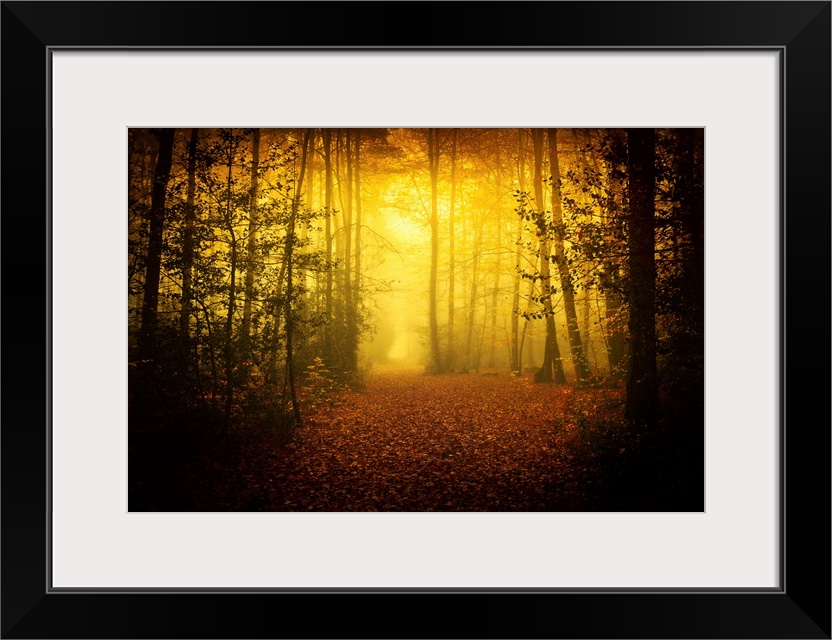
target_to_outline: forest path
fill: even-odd
[[[304,424],[288,441],[273,440],[242,444],[238,453],[214,473],[216,481],[204,509],[266,511],[550,511],[587,509],[586,492],[594,477],[584,460],[577,460],[572,446],[576,440],[577,401],[583,404],[588,396],[565,386],[541,385],[507,373],[428,376],[416,370],[371,370],[360,389],[343,392],[334,404],[326,401],[306,416]]]

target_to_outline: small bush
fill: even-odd
[[[341,393],[349,388],[348,384],[340,380],[337,375],[328,369],[322,358],[316,357],[312,364],[308,366],[303,378],[303,385],[298,393],[298,398],[306,410],[313,410],[322,405],[337,406],[339,402],[339,397]]]

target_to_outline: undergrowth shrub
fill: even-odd
[[[302,385],[298,392],[298,398],[304,408],[311,411],[325,404],[336,407],[341,403],[340,394],[351,387],[343,376],[339,377],[327,367],[322,358],[316,357],[312,364],[308,366],[302,380]]]

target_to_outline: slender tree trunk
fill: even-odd
[[[536,322],[532,319],[527,319],[524,324],[519,352],[522,360],[522,347],[525,340],[528,362],[528,367],[532,369],[537,368],[535,354],[536,336],[535,332]],[[535,300],[539,294],[534,280],[530,278],[528,285],[527,300]],[[537,272],[539,268],[540,257],[536,257],[533,267],[533,271]],[[527,334],[529,336],[527,341],[526,339]]]
[[[352,288],[352,274],[351,270],[352,260],[352,245],[353,221],[352,217],[353,197],[352,187],[353,181],[352,137],[351,130],[347,129],[345,135],[346,180],[345,185],[346,197],[344,211],[344,252],[343,292],[346,326],[346,370],[352,372],[357,371],[357,350],[355,309],[353,305]]]
[[[277,380],[279,374],[278,367],[278,355],[280,351],[280,329],[281,315],[284,311],[286,307],[286,299],[281,295],[283,283],[287,276],[291,254],[289,244],[295,239],[290,237],[287,230],[284,248],[284,252],[275,287],[277,304],[275,309],[273,321],[274,326],[273,335],[273,339],[271,347],[271,361],[272,379]],[[299,194],[302,189],[303,181],[299,179],[295,186],[295,192]],[[305,164],[301,167],[299,175],[303,175],[305,171]]]
[[[295,383],[293,338],[294,320],[292,312],[293,292],[293,249],[295,241],[295,228],[300,199],[300,190],[303,182],[307,159],[308,148],[312,130],[307,128],[303,141],[300,174],[295,186],[290,217],[287,230],[287,294],[285,299],[286,335],[286,353],[287,373],[294,421],[298,425],[303,424],[298,403]]]
[[[655,291],[656,287],[654,198],[655,192],[655,133],[653,129],[631,129],[627,131],[628,148],[629,202],[630,207],[628,240],[630,281],[630,352],[625,411],[625,418],[632,423],[651,425],[655,424],[657,408],[656,336],[655,327]]]
[[[590,293],[591,289],[587,286],[584,290],[581,300],[582,304],[582,340],[586,347],[587,351],[594,351],[594,349],[590,349],[590,318],[591,312],[590,299],[591,295]]]
[[[515,244],[515,275],[513,281],[510,348],[511,370],[521,374],[521,353],[522,347],[520,343],[519,329],[520,313],[519,315],[521,275],[523,220],[518,217]],[[518,128],[518,161],[517,168],[519,189],[522,193],[525,189],[525,170],[523,136],[523,129]]]
[[[256,265],[256,251],[258,231],[258,208],[257,204],[260,136],[260,128],[255,128],[252,132],[252,159],[250,179],[249,206],[249,221],[246,262],[245,295],[241,332],[245,345],[246,357],[251,358],[251,342],[250,329]]]
[[[578,387],[583,386],[590,376],[584,353],[578,324],[571,271],[564,255],[564,245],[565,227],[563,219],[561,197],[559,161],[557,149],[557,129],[548,129],[550,169],[552,177],[552,220],[555,232],[555,261],[558,269],[562,290],[567,322],[567,327],[572,361]]]
[[[332,351],[332,319],[333,306],[332,302],[333,284],[333,271],[331,267],[333,257],[332,236],[332,192],[333,186],[331,156],[331,129],[323,129],[325,172],[325,202],[326,218],[325,222],[326,258],[327,267],[326,274],[325,304],[326,316],[326,323],[324,327],[324,359],[331,367]]]
[[[704,194],[701,155],[700,147],[703,143],[703,129],[682,129],[680,133],[681,137],[681,178],[685,183],[682,218],[684,230],[690,239],[691,246],[690,257],[685,260],[685,289],[686,305],[689,310],[689,319],[692,333],[699,344],[699,350],[704,354],[704,261]]]
[[[315,147],[317,139],[317,130],[312,128],[307,155],[306,180],[306,191],[304,195],[304,200],[308,208],[314,209],[315,204],[314,200],[315,196],[314,187],[315,157]],[[303,225],[304,231],[304,239],[307,238],[309,224],[305,221]]]
[[[150,210],[152,203],[152,169],[155,164],[158,154],[148,149],[147,133],[131,131],[131,152],[134,159],[130,166],[131,174],[131,185],[129,206],[131,210],[138,205],[142,205]],[[141,307],[142,294],[136,292],[138,288],[143,290],[146,273],[146,265],[143,260],[147,257],[147,246],[144,245],[134,253],[131,253],[128,268],[128,276],[130,280],[130,288],[132,300],[131,307]],[[145,215],[131,215],[129,219],[129,231],[132,237],[139,236],[146,234],[149,220]],[[131,314],[130,322],[138,328],[136,335],[140,335],[141,309],[138,314]]]
[[[527,342],[527,350],[528,366],[532,369],[537,368],[536,361],[536,338],[534,325],[530,320],[524,327],[524,337],[528,326],[532,325],[532,331]]]
[[[337,322],[337,337],[334,344],[338,345],[338,368],[344,368],[346,361],[343,346],[345,338],[346,316],[345,302],[343,287],[344,278],[341,274],[345,268],[349,272],[348,265],[345,265],[345,237],[346,233],[345,216],[346,205],[344,199],[342,154],[343,140],[343,133],[341,129],[336,129],[335,152],[335,180],[337,187],[337,194],[340,207],[333,219],[334,227],[333,234],[335,245],[335,254],[338,265],[338,270],[335,274],[334,283],[334,315]]]
[[[468,372],[472,359],[472,346],[474,331],[474,324],[477,296],[482,237],[482,224],[481,222],[476,232],[474,249],[472,259],[472,269],[470,293],[470,297],[468,311],[468,324],[467,328],[465,358],[463,372]]]
[[[494,285],[493,285],[491,301],[491,329],[490,338],[489,361],[488,367],[495,367],[496,347],[497,304],[500,282],[501,253],[498,249],[496,260]],[[502,238],[501,235],[501,226],[498,219],[498,224],[497,247],[501,247]]]
[[[159,147],[152,189],[150,216],[150,225],[144,287],[142,318],[139,346],[141,358],[146,360],[156,358],[156,333],[158,322],[158,301],[161,266],[162,243],[165,221],[165,201],[172,160],[172,152],[175,129],[162,129],[159,133]]]
[[[431,235],[431,258],[429,296],[429,321],[431,356],[431,371],[438,374],[443,373],[443,366],[440,354],[437,315],[437,285],[438,263],[438,180],[439,154],[439,134],[437,129],[428,129],[428,144],[429,166],[431,181],[431,213],[430,217]]]
[[[188,150],[187,187],[185,218],[185,225],[183,237],[182,272],[182,296],[180,310],[180,333],[183,339],[187,341],[189,337],[190,318],[192,305],[193,284],[194,239],[196,218],[195,203],[195,173],[196,155],[199,132],[198,128],[192,128]]]
[[[236,298],[237,244],[237,239],[234,228],[232,198],[232,175],[234,151],[233,141],[229,139],[227,171],[227,192],[225,220],[230,237],[230,272],[229,295],[225,328],[224,347],[226,378],[225,410],[224,414],[223,435],[227,435],[230,427],[234,385],[233,376],[234,363],[233,344],[233,318],[235,310]]]
[[[205,320],[206,329],[208,336],[208,347],[211,369],[211,377],[212,381],[211,396],[212,403],[214,402],[219,391],[219,379],[217,367],[217,357],[215,349],[215,339],[211,319],[211,312],[205,303],[196,296],[195,302],[201,307]],[[197,332],[201,331],[199,323],[199,317],[197,314]]]
[[[355,166],[354,170],[355,186],[355,260],[352,307],[353,307],[354,328],[356,332],[356,353],[358,346],[358,334],[357,321],[359,316],[360,296],[361,268],[361,236],[362,214],[361,189],[360,161],[361,134],[360,130],[356,130],[355,147]]]
[[[454,358],[455,354],[454,333],[455,291],[455,239],[454,235],[455,225],[454,217],[456,198],[456,163],[458,131],[455,127],[452,131],[451,152],[451,191],[449,207],[449,278],[448,301],[448,339],[447,370],[453,372],[455,365]]]
[[[561,384],[566,382],[556,334],[553,309],[551,301],[550,250],[550,244],[546,230],[542,230],[539,234],[539,248],[541,263],[540,273],[541,277],[543,302],[546,319],[546,336],[543,365],[536,375],[535,380],[539,382],[554,382]],[[545,212],[542,186],[543,172],[543,129],[532,129],[532,135],[534,146],[535,173],[534,180],[535,202],[539,216],[546,216]]]
[[[281,317],[285,308],[285,300],[282,294],[282,288],[288,268],[288,261],[289,257],[288,248],[288,244],[289,240],[287,235],[284,247],[284,252],[275,286],[276,298],[276,304],[273,319],[273,334],[271,346],[271,379],[276,382],[279,376],[278,355],[280,351],[280,329]]]
[[[488,313],[487,297],[484,296],[483,305],[483,321],[480,330],[480,334],[476,352],[475,365],[475,370],[478,374],[482,365],[483,345],[485,336]]]
[[[309,209],[314,209],[314,184],[316,129],[312,129],[307,154],[306,181],[306,188],[303,199]],[[301,253],[305,253],[309,236],[310,224],[308,217],[305,216],[300,231],[300,239],[302,243],[299,249]],[[308,291],[308,274],[306,269],[298,267],[298,277],[295,279],[302,284],[302,290],[301,294],[306,298]]]
[[[525,341],[525,338],[528,325],[528,320],[525,319],[522,333],[519,337],[517,346],[516,359],[516,372],[518,375],[522,375],[522,354]]]

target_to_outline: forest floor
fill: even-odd
[[[679,439],[647,438],[627,430],[620,419],[623,402],[622,389],[586,389],[534,383],[529,376],[520,377],[501,372],[427,376],[420,371],[377,368],[367,374],[358,388],[306,398],[308,408],[301,428],[236,433],[223,443],[167,445],[131,438],[130,511],[681,511],[702,510],[701,455]]]

